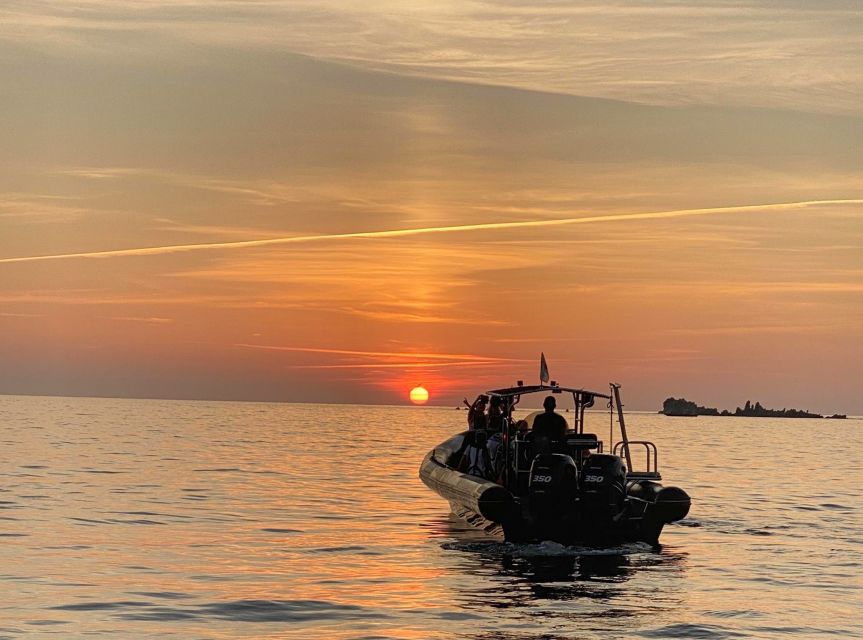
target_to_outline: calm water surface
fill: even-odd
[[[495,542],[453,520],[447,504],[420,483],[416,471],[424,453],[464,424],[464,413],[452,409],[9,397],[0,397],[0,574],[4,596],[0,609],[1,638],[458,638],[508,640],[535,638],[608,638],[863,637],[863,545],[861,541],[863,421],[719,418],[677,419],[649,414],[629,415],[630,436],[656,441],[666,484],[680,484],[695,500],[688,520],[666,528],[660,551],[637,544],[601,552],[552,544],[510,545]],[[591,415],[588,427],[607,435],[607,416]]]

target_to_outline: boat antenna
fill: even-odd
[[[624,421],[623,406],[621,402],[619,392],[621,385],[617,383],[612,383],[610,384],[615,403],[617,408],[618,418],[620,426],[624,452],[628,467],[629,472],[633,472],[629,443]]]

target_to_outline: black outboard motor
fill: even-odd
[[[531,513],[538,521],[558,520],[572,514],[578,492],[577,469],[574,461],[569,455],[554,453],[545,453],[535,456],[530,469],[528,494]]]
[[[635,500],[635,504],[630,500],[630,507],[640,511],[643,515],[639,524],[640,532],[639,539],[654,545],[659,545],[659,536],[665,524],[683,519],[689,512],[691,500],[687,493],[678,487],[662,487],[659,483],[646,480],[641,480],[630,483],[627,494]]]
[[[582,516],[591,522],[593,526],[599,526],[617,521],[623,513],[626,505],[626,469],[620,456],[605,454],[592,454],[585,462],[579,480],[579,500]]]

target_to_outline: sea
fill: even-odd
[[[438,639],[505,640],[568,638],[863,638],[863,420],[674,418],[648,413],[628,414],[629,438],[654,441],[665,484],[683,487],[694,500],[688,518],[665,528],[660,549],[637,543],[606,549],[564,546],[556,543],[508,544],[472,529],[450,514],[449,505],[418,480],[418,466],[430,448],[465,427],[465,412],[444,408],[0,396],[0,638],[157,638]],[[601,411],[588,415],[588,429],[607,439],[610,417]]]

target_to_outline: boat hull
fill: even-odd
[[[642,480],[628,482],[623,507],[620,512],[608,517],[590,510],[576,499],[562,505],[531,504],[530,495],[516,496],[501,485],[457,470],[467,433],[462,433],[440,444],[426,455],[419,469],[419,476],[427,486],[449,502],[453,513],[475,527],[510,542],[526,542],[551,540],[565,544],[587,544],[599,546],[611,546],[625,542],[645,542],[655,546],[665,524],[683,518],[689,512],[690,498],[684,491],[675,487],[663,487],[654,481]]]

